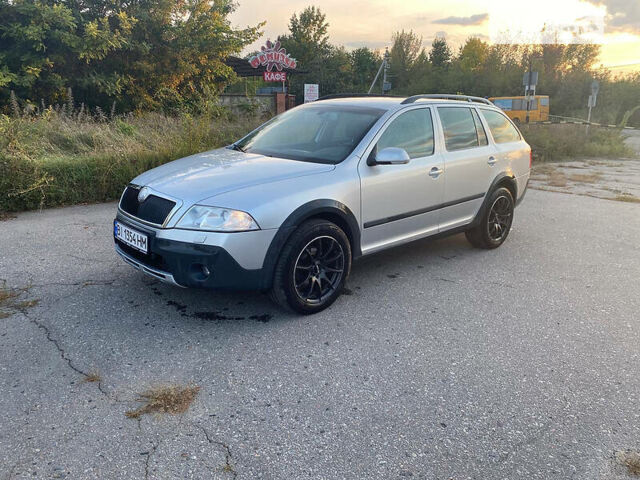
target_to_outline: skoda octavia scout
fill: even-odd
[[[355,258],[425,237],[463,232],[476,248],[497,248],[507,239],[513,220],[514,210],[525,194],[531,168],[531,149],[511,120],[486,99],[454,95],[419,95],[407,98],[337,95],[295,108],[275,117],[230,146],[177,160],[146,172],[132,180],[122,194],[114,224],[115,250],[127,263],[153,277],[177,286],[268,291],[277,303],[301,313],[314,313],[331,305],[341,293]]]

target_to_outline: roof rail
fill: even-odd
[[[354,98],[367,97],[390,98],[403,98],[402,96],[390,95],[375,94],[359,93],[340,93],[336,94],[332,94],[321,97],[317,100],[325,100],[343,98]]]
[[[435,99],[458,100],[472,102],[483,103],[488,105],[492,105],[494,104],[487,99],[479,97],[463,95],[443,94],[422,94],[420,95],[415,95],[407,98],[400,104],[411,104],[421,99]]]

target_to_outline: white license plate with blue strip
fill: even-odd
[[[115,221],[114,224],[114,236],[127,245],[143,253],[148,253],[148,236],[144,233],[138,231],[122,223]]]

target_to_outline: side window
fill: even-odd
[[[548,107],[549,105],[549,98],[547,97],[544,97],[540,98],[540,105],[544,107]]]
[[[446,150],[452,151],[470,148],[479,146],[478,135],[475,122],[470,108],[451,107],[439,107],[438,111],[444,131]]]
[[[473,117],[476,128],[478,139],[480,146],[484,146],[488,145],[488,141],[487,136],[481,121],[476,110],[472,110]]]
[[[511,111],[513,108],[513,99],[496,99],[492,102],[500,108],[505,111]]]
[[[431,114],[429,109],[422,108],[409,111],[402,114],[394,119],[379,139],[374,152],[390,147],[403,148],[412,159],[432,155],[434,151],[434,134]]]
[[[520,136],[517,130],[503,114],[495,111],[482,109],[482,113],[488,124],[491,132],[496,143],[506,143],[518,141],[520,140]]]

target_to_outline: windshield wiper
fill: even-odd
[[[236,144],[232,144],[230,148],[234,150],[239,151],[245,153],[246,153],[244,149],[238,145]]]

